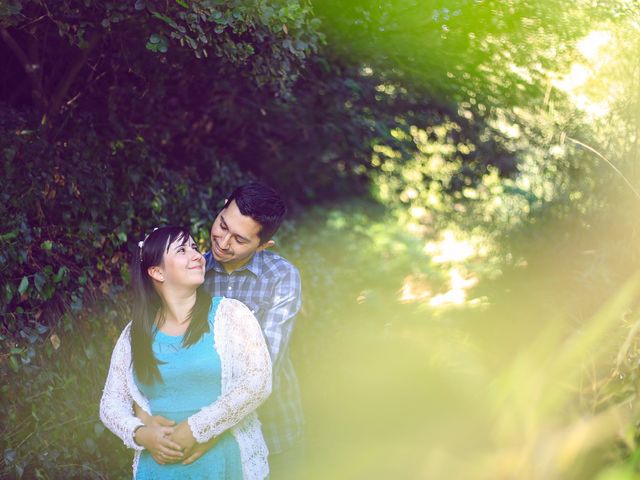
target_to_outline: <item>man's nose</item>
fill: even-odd
[[[220,248],[225,249],[227,249],[229,245],[230,237],[231,239],[231,235],[230,233],[226,233],[224,237],[222,237],[222,239],[220,243]]]

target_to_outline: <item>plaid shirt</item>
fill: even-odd
[[[270,454],[276,454],[291,448],[301,436],[304,422],[297,377],[289,354],[289,342],[295,323],[295,317],[301,306],[301,284],[298,271],[291,263],[273,252],[265,250],[255,253],[248,263],[229,275],[209,251],[205,255],[206,264],[205,289],[213,296],[223,296],[239,300],[249,307],[261,325],[273,363],[273,379],[272,394],[258,410],[259,417]]]

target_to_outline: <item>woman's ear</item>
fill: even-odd
[[[159,282],[164,282],[164,275],[162,269],[158,266],[151,266],[153,267],[149,267],[147,271],[149,276],[153,279]]]

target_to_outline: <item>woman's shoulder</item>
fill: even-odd
[[[242,302],[238,300],[226,297],[218,297],[214,297],[214,299],[219,298],[219,305],[218,310],[223,312],[227,314],[231,313],[232,314],[246,315],[248,314],[253,316],[250,309]]]
[[[244,330],[252,330],[256,328],[260,328],[257,320],[249,308],[245,304],[238,300],[225,297],[222,297],[216,315],[216,321],[220,321],[221,324],[225,326],[225,330],[231,331],[235,331],[239,329]]]
[[[130,320],[125,326],[122,331],[120,337],[127,337],[131,334],[130,333],[132,327],[132,323]]]
[[[132,322],[128,322],[123,329],[117,341],[116,346],[126,345],[130,345],[130,339]]]
[[[239,300],[224,297],[221,299],[216,318],[216,338],[220,340],[217,344],[221,355],[230,352],[244,349],[248,345],[255,341],[264,341],[261,328],[256,318],[248,307]]]

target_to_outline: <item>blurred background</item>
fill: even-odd
[[[279,188],[292,208],[277,237],[277,251],[300,268],[305,298],[291,347],[302,386],[307,425],[307,469],[294,479],[640,479],[638,383],[640,312],[640,167],[640,4],[634,0],[386,0],[96,1],[0,0],[0,317],[1,478],[130,478],[131,453],[98,421],[98,404],[114,342],[129,318],[128,263],[137,242],[155,226],[168,223],[189,224],[202,249],[208,249],[208,229],[225,196],[237,185],[256,178]]]

